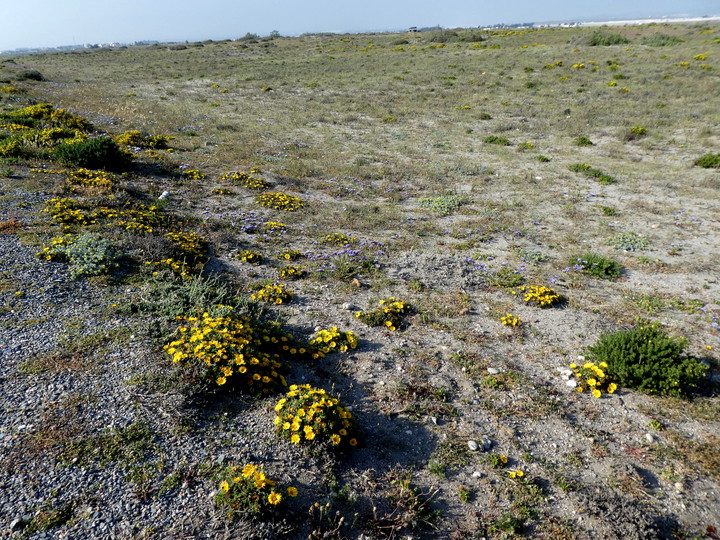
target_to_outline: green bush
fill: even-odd
[[[76,166],[91,169],[122,170],[126,168],[130,160],[127,154],[121,150],[115,141],[106,137],[99,137],[85,141],[61,144],[55,147],[51,153],[53,159],[66,166]]]
[[[595,144],[586,136],[580,136],[575,139],[575,145],[578,146],[592,146]]]
[[[419,206],[432,210],[442,216],[449,215],[462,206],[470,202],[470,198],[459,195],[442,195],[442,196],[423,198],[419,200]]]
[[[591,35],[584,39],[584,43],[589,46],[607,46],[625,44],[630,42],[628,39],[617,33],[607,33],[597,30],[595,30]]]
[[[685,397],[706,373],[708,367],[696,359],[685,354],[688,343],[684,338],[675,339],[667,335],[658,324],[645,322],[635,329],[602,335],[595,344],[587,349],[586,357],[598,364],[605,361],[609,376],[622,386],[648,393]]]
[[[483,142],[487,144],[495,144],[504,146],[508,146],[511,144],[509,140],[505,138],[500,137],[493,135],[491,135],[483,139]]]
[[[82,277],[98,275],[109,273],[117,264],[118,256],[110,241],[94,233],[85,233],[76,239],[57,244],[46,254],[65,260],[69,263],[70,276],[75,279]]]
[[[571,258],[569,264],[576,269],[601,279],[606,279],[610,280],[618,278],[622,273],[623,268],[620,264],[613,260],[597,254],[588,252],[578,257]]]
[[[681,38],[674,36],[662,33],[658,33],[650,36],[646,36],[642,37],[640,41],[642,45],[657,47],[664,46],[669,46],[684,42]]]
[[[720,153],[715,154],[709,153],[698,158],[694,161],[694,165],[705,168],[720,168]]]

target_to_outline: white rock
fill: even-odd
[[[477,478],[478,478],[482,477],[482,473],[479,471],[475,471],[472,473],[472,477]]]
[[[158,198],[160,200],[166,199],[169,195],[169,192],[164,190]]]
[[[648,443],[652,443],[654,440],[654,435],[650,433],[646,433],[645,435],[645,439],[646,439]]]
[[[566,386],[573,388],[577,387],[577,381],[573,379],[568,379],[570,380],[565,381]]]
[[[479,446],[477,442],[473,440],[469,440],[467,444],[470,450],[473,451],[477,451],[479,448]]]
[[[495,368],[489,367],[488,366],[487,371],[488,373],[493,374],[499,374],[500,372],[500,370]]]

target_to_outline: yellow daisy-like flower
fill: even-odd
[[[296,497],[298,494],[298,489],[292,486],[291,486],[287,488],[287,492],[290,497]]]
[[[600,398],[602,394],[602,392],[601,391],[597,389],[593,389],[592,391],[592,395],[596,398]]]
[[[611,383],[608,385],[607,392],[611,394],[615,392],[616,391],[618,387],[617,384],[613,383]]]
[[[357,439],[353,438],[352,437],[349,441],[350,446],[356,446],[358,443]]]
[[[249,464],[244,466],[241,473],[244,478],[250,477],[251,476],[255,473],[256,469],[255,465]]]
[[[516,473],[515,471],[511,471],[510,473],[509,471],[509,477],[514,479],[515,477],[516,479]]]
[[[507,464],[508,460],[506,456],[505,455],[501,455],[500,457],[500,461],[504,464]]]
[[[598,381],[594,378],[590,378],[587,380],[587,384],[590,386],[596,386],[597,382]]]
[[[221,386],[225,384],[227,381],[226,377],[225,377],[222,376],[217,378],[216,383]]]
[[[340,444],[341,440],[341,439],[340,435],[336,434],[332,434],[330,438],[331,441],[333,445],[337,445]]]
[[[516,473],[516,475],[518,478],[522,478],[524,475],[524,471],[520,470],[519,469]]]
[[[316,433],[312,430],[305,432],[305,438],[308,440],[314,440]]]
[[[282,499],[282,495],[279,493],[273,491],[269,494],[268,499],[269,503],[273,505],[276,505],[280,503]]]
[[[223,481],[222,483],[221,481],[220,488],[221,490],[226,493],[229,491],[229,485],[227,481]]]
[[[294,433],[291,437],[290,441],[294,444],[299,444],[300,440],[300,435],[296,433]]]

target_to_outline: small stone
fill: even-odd
[[[678,482],[674,483],[674,485],[675,488],[678,493],[682,493],[684,491],[684,487],[682,483],[683,482]]]
[[[438,423],[437,417],[433,416],[429,416],[429,421],[435,425],[439,424]]]
[[[648,443],[652,443],[654,440],[654,435],[650,433],[646,433],[645,435],[645,439],[646,439]]]
[[[488,373],[493,374],[499,374],[500,372],[500,370],[495,368],[489,367],[488,366],[487,371]]]
[[[158,198],[160,200],[166,199],[169,195],[169,192],[164,190]]]
[[[346,303],[348,302],[344,303],[341,306],[343,310],[347,310],[349,311],[354,310],[354,306],[350,303]]]
[[[469,440],[467,443],[468,446],[471,451],[477,451],[479,448],[479,446],[477,442],[473,440]]]
[[[570,380],[565,381],[566,386],[573,388],[577,387],[577,381],[573,379],[568,379]]]
[[[482,442],[484,451],[488,451],[491,447],[492,445],[492,441],[489,439],[483,439]]]
[[[483,476],[481,472],[479,471],[475,471],[472,473],[472,477],[477,478],[481,478]]]

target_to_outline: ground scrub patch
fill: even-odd
[[[614,280],[622,275],[623,267],[617,262],[604,256],[592,252],[588,252],[581,255],[570,258],[568,270],[573,270],[582,272],[601,279]]]
[[[116,142],[108,137],[99,137],[80,142],[61,143],[52,150],[51,155],[53,159],[65,166],[75,166],[95,169],[124,170],[130,162],[130,157],[120,149]]]

